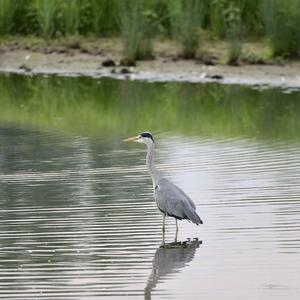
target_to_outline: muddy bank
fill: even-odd
[[[121,53],[117,51],[105,51],[97,53],[85,53],[81,51],[75,51],[71,52],[63,51],[51,51],[45,52],[22,49],[2,49],[0,53],[0,72],[11,73],[42,74],[56,74],[70,76],[76,76],[80,75],[98,77],[110,77],[122,79],[157,81],[213,82],[218,82],[226,84],[240,84],[290,88],[300,88],[300,63],[296,62],[279,65],[242,65],[237,67],[220,64],[204,63],[200,61],[190,60],[180,60],[171,55],[158,55],[155,60],[147,61],[140,61],[133,67],[124,67],[119,65],[121,57]]]

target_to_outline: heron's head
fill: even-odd
[[[127,142],[134,142],[143,143],[147,145],[148,146],[153,144],[154,142],[154,140],[151,133],[147,132],[143,132],[137,136],[131,137],[124,140],[122,141]]]

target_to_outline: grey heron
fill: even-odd
[[[198,215],[196,211],[196,207],[194,203],[191,198],[184,193],[180,188],[165,178],[160,175],[156,168],[154,160],[155,143],[152,134],[148,132],[143,132],[137,136],[131,137],[122,141],[127,142],[134,142],[143,143],[147,145],[147,150],[146,163],[152,179],[153,187],[153,195],[156,202],[158,208],[161,212],[163,216],[163,228],[162,226],[163,235],[164,237],[165,229],[165,222],[166,216],[175,218],[176,222],[176,240],[178,233],[178,224],[177,220],[181,220],[185,219],[197,225],[203,224],[202,220]]]

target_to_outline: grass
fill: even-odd
[[[242,47],[245,40],[249,38],[254,39],[268,38],[274,57],[299,57],[300,41],[300,0],[281,1],[277,0],[121,0],[0,0],[0,37],[7,35],[31,35],[40,36],[47,40],[58,37],[75,35],[101,37],[121,37],[124,50],[124,58],[131,60],[153,58],[153,42],[158,38],[171,38],[181,44],[181,58],[194,58],[203,46],[203,33],[219,40],[226,38],[230,44],[229,63],[236,63],[242,55]]]
[[[15,0],[0,0],[0,34],[3,35],[10,33],[11,30],[13,26],[13,18],[17,8],[17,1]]]
[[[207,7],[206,0],[191,0],[187,1],[183,0],[179,1],[173,0],[169,0],[169,8],[171,20],[173,35],[180,43],[182,47],[181,57],[186,59],[190,59],[195,58],[198,49],[199,39],[199,34],[201,26],[203,22]]]
[[[35,3],[36,14],[42,36],[46,39],[48,39],[54,36],[56,26],[56,17],[58,5],[58,1],[56,0],[35,0],[34,5]]]
[[[145,0],[129,0],[125,1],[120,1],[120,32],[123,43],[124,59],[129,61],[133,61],[137,59],[148,59],[153,57],[153,51],[152,47],[153,43],[155,23],[156,16],[152,10],[151,11],[153,2]]]
[[[233,65],[238,65],[242,52],[242,41],[241,30],[242,32],[241,25],[241,13],[240,9],[232,5],[231,5],[225,10],[224,15],[224,19],[226,35],[229,42],[228,60],[228,64]]]
[[[143,36],[142,30],[140,30],[140,26],[142,27],[143,18],[142,17],[142,6],[143,2],[139,0],[137,2],[134,0],[130,0],[126,1],[120,1],[120,27],[121,37],[123,42],[124,52],[124,58],[128,60],[133,60],[137,59],[139,46]]]
[[[80,21],[80,10],[81,12],[80,2],[77,0],[67,0],[69,1],[64,1],[62,4],[62,18],[64,21],[64,30],[65,34],[69,35],[73,35],[78,34],[78,32]]]
[[[277,56],[294,57],[299,55],[300,45],[300,0],[291,0],[287,1],[275,0],[264,0],[262,8],[266,29],[266,34],[269,38],[273,54],[273,56]]]
[[[220,38],[223,38],[225,34],[224,12],[226,8],[226,4],[227,4],[226,0],[212,0],[211,3],[209,12],[210,20],[210,27],[213,34],[214,35]]]
[[[116,34],[118,30],[118,17],[120,10],[120,1],[116,0],[91,0],[90,4],[91,10],[91,14],[90,19],[91,17],[92,23],[91,30],[98,36],[108,36]]]

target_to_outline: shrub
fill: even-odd
[[[224,14],[225,25],[226,31],[226,35],[229,42],[229,46],[228,63],[231,65],[237,65],[239,64],[239,60],[242,53],[242,39],[241,32],[242,34],[241,23],[241,13],[240,9],[236,7],[231,4],[225,11]]]
[[[120,1],[120,29],[124,52],[124,58],[130,61],[137,59],[146,59],[152,57],[152,45],[153,39],[155,32],[155,13],[151,9],[151,1],[143,0],[129,0],[125,1]]]
[[[42,36],[47,39],[54,36],[55,31],[56,16],[58,5],[58,1],[56,0],[35,0],[35,4],[38,22],[39,24]]]
[[[291,0],[287,1],[275,0],[264,0],[263,3],[262,10],[266,29],[266,33],[269,39],[272,50],[273,56],[285,56],[290,57],[299,55],[300,41],[300,0]]]
[[[173,0],[169,0],[169,6],[171,22],[173,29],[173,34],[179,41],[182,47],[182,51],[181,55],[183,58],[190,59],[195,57],[199,42],[199,31],[203,22],[206,11],[208,6],[208,2],[204,0],[191,0],[187,1],[183,0],[179,1]]]
[[[0,34],[5,34],[9,33],[13,25],[13,19],[15,12],[17,8],[17,1],[15,0],[0,0]]]

